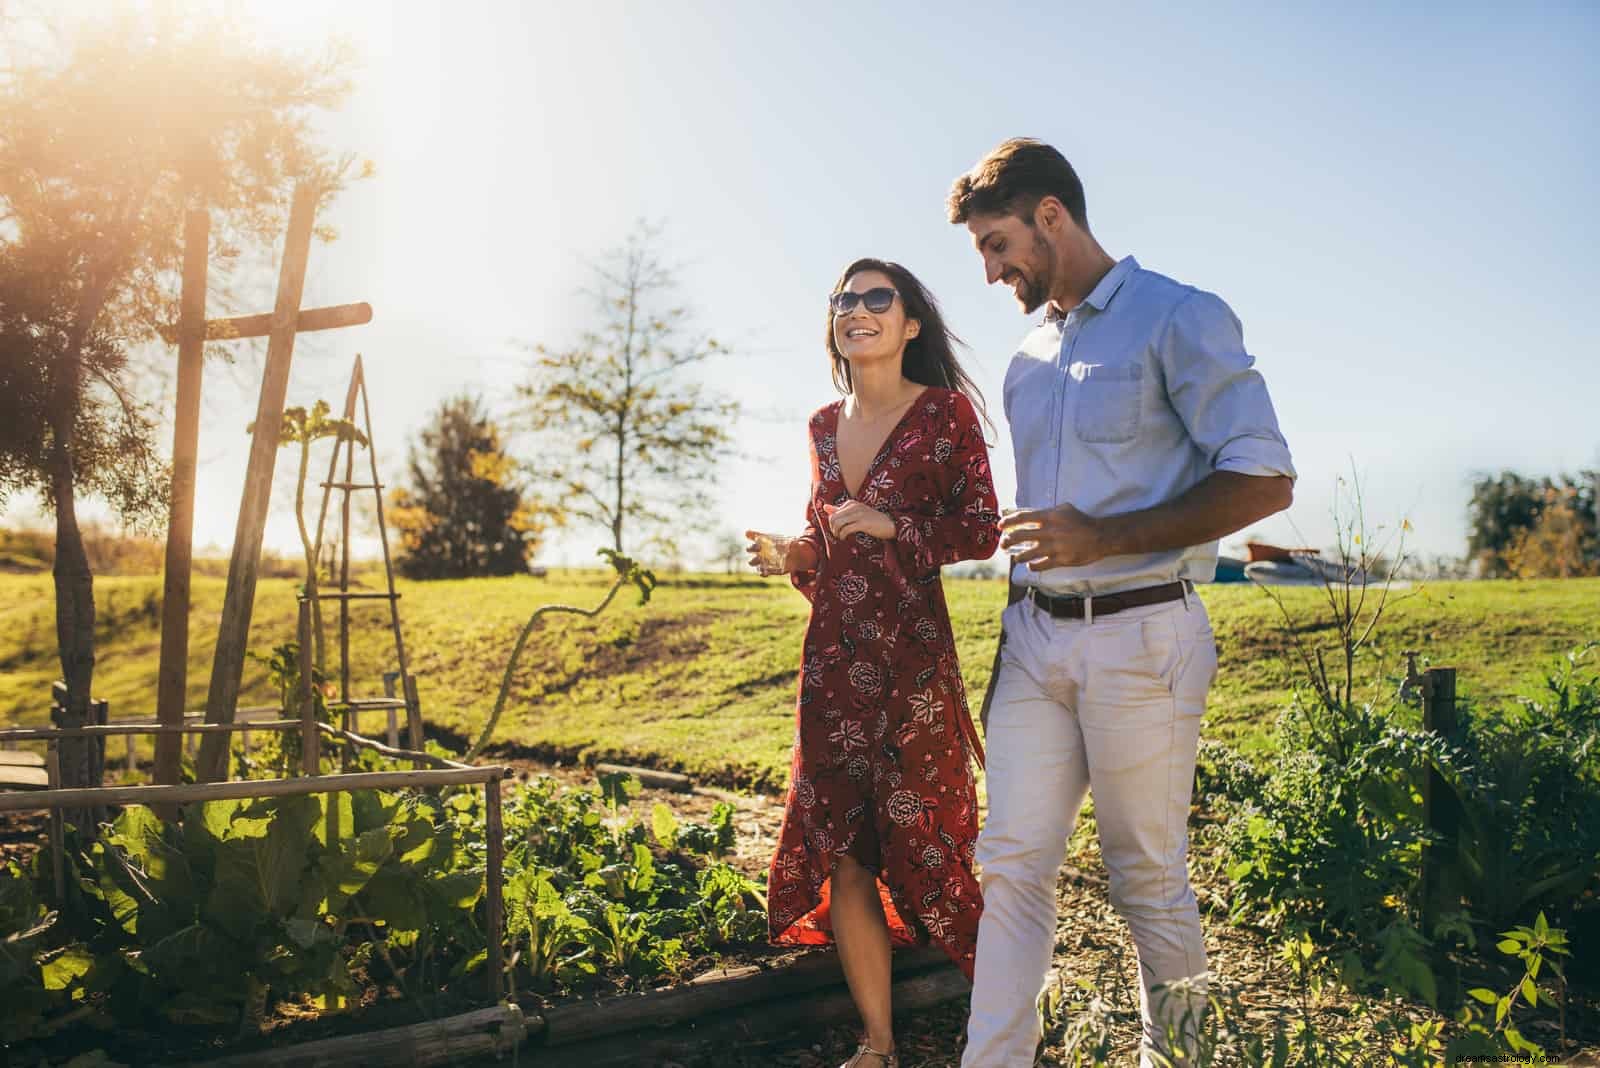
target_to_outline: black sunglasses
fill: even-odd
[[[830,305],[835,315],[846,315],[853,311],[858,303],[863,304],[867,311],[876,314],[886,312],[892,305],[898,291],[889,287],[875,287],[861,293],[846,290],[835,293],[830,299]]]

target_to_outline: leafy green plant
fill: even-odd
[[[351,420],[332,417],[329,404],[319,398],[310,410],[300,406],[289,407],[283,411],[279,443],[285,448],[299,446],[299,455],[294,510],[305,563],[303,594],[309,599],[313,618],[313,661],[318,669],[325,669],[323,626],[319,602],[316,597],[318,586],[318,567],[317,558],[321,534],[320,525],[315,544],[305,522],[304,496],[312,444],[325,438],[333,438],[338,443],[351,442],[366,447],[368,440]],[[247,433],[254,432],[255,425],[253,421],[246,428]]]

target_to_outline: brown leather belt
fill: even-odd
[[[1059,619],[1092,619],[1128,609],[1184,599],[1192,589],[1192,584],[1186,579],[1165,584],[1089,597],[1070,595],[1052,595],[1031,587],[1024,596],[1038,608]]]

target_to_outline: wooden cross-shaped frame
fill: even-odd
[[[187,216],[179,323],[172,333],[180,346],[170,511],[166,553],[157,715],[161,724],[182,725],[184,717],[191,582],[193,514],[203,350],[206,341],[267,336],[268,349],[234,539],[206,709],[207,723],[231,723],[235,718],[295,337],[300,332],[364,324],[371,321],[372,307],[364,303],[300,310],[318,193],[317,186],[303,182],[295,188],[273,311],[268,314],[208,321],[205,317],[209,216],[201,210]],[[227,777],[228,735],[207,733],[202,740],[196,771],[203,782]],[[180,735],[157,735],[155,782],[173,785],[179,780]]]

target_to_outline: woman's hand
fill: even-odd
[[[815,550],[810,544],[791,537],[748,530],[744,533],[750,540],[747,550],[750,554],[749,564],[762,576],[770,576],[795,572],[815,570],[819,562]]]
[[[895,523],[890,516],[856,500],[849,500],[843,506],[824,505],[824,512],[831,531],[836,538],[842,538],[849,534],[859,532],[883,540],[893,540],[896,535]]]

